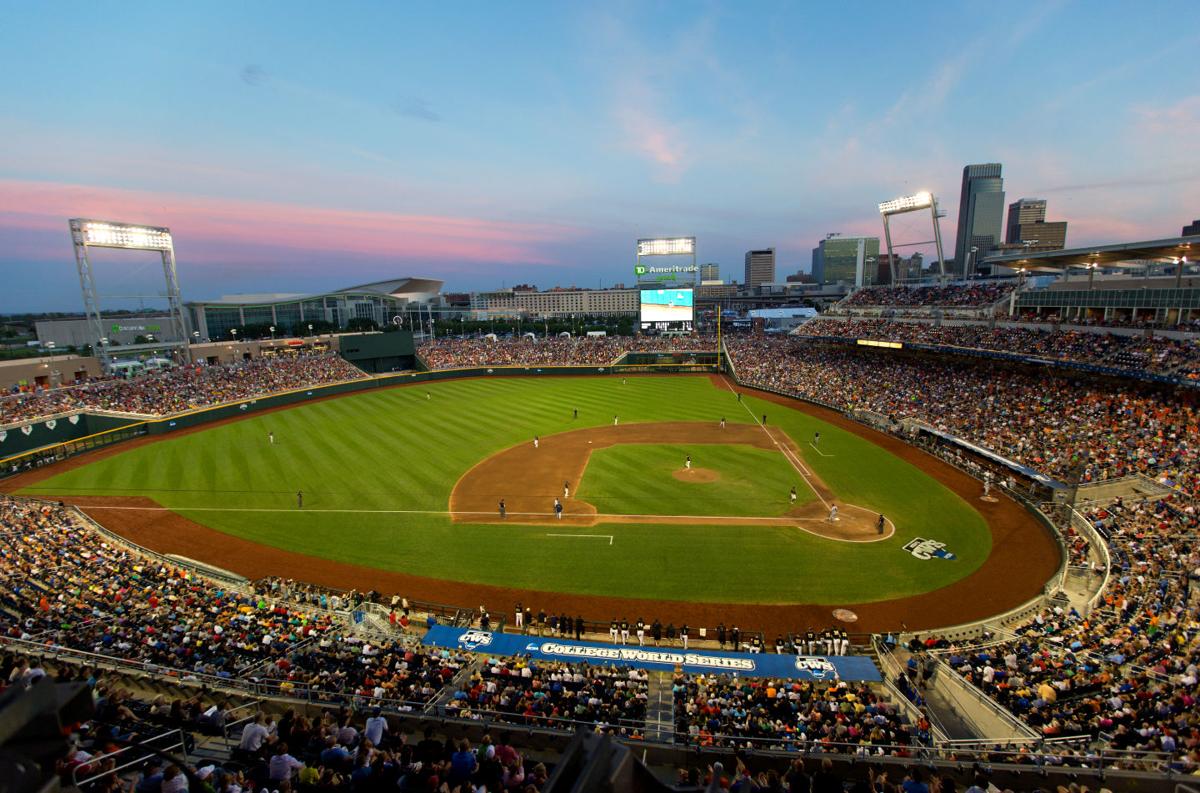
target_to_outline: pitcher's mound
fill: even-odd
[[[682,481],[700,483],[707,483],[719,480],[721,477],[717,470],[693,467],[691,468],[684,468],[673,471],[673,477]]]

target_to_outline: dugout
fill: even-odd
[[[339,337],[339,353],[344,359],[366,372],[376,374],[418,369],[420,367],[417,361],[412,332],[404,330],[355,334],[344,334]]]

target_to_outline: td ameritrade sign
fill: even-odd
[[[749,676],[815,680],[880,681],[881,676],[871,659],[863,656],[803,656],[768,653],[735,653],[719,651],[648,647],[565,640],[449,627],[439,625],[431,628],[422,640],[425,645],[453,648],[498,656],[522,656],[549,661],[582,662],[598,665],[631,667],[650,670],[672,670],[678,666],[691,673],[721,672]]]

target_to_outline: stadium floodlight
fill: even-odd
[[[91,337],[102,353],[99,357],[106,371],[110,371],[114,362],[113,354],[114,344],[105,335],[93,269],[88,252],[90,248],[104,248],[153,251],[160,254],[166,286],[165,296],[168,304],[168,322],[172,339],[166,346],[187,347],[187,334],[181,294],[179,287],[171,233],[168,228],[80,218],[74,218],[69,220],[84,307]],[[126,295],[125,297],[163,297],[162,293],[151,295]]]
[[[945,264],[940,232],[939,215],[936,197],[929,191],[922,191],[911,195],[903,196],[878,204],[878,209],[883,221],[892,284],[896,283],[896,260],[891,239],[889,218],[893,215],[928,209],[930,210],[935,240],[904,244],[909,245],[922,245],[932,241],[936,244],[940,273],[945,278]]]
[[[878,204],[880,214],[893,214],[911,211],[930,207],[934,201],[931,193],[924,191],[913,195],[901,197]]]
[[[105,247],[126,249],[163,251],[172,250],[172,239],[169,229],[160,227],[151,227],[92,221],[83,221],[82,228],[86,244],[92,247]]]
[[[679,237],[677,238],[666,238],[638,239],[637,244],[637,256],[680,255],[695,255],[696,237]]]

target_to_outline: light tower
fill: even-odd
[[[143,295],[125,295],[124,297],[165,297],[167,301],[168,322],[173,340],[163,346],[184,347],[190,351],[181,295],[178,281],[171,233],[168,228],[77,218],[69,221],[85,313],[94,347],[106,372],[113,364],[113,348],[105,334],[92,265],[88,253],[90,247],[152,251],[160,253],[166,288],[165,294]]]
[[[942,215],[938,210],[936,198],[929,192],[924,191],[913,195],[905,196],[881,203],[877,206],[882,217],[892,279],[892,283],[896,283],[896,268],[893,243],[891,238],[889,220],[890,216],[929,209],[934,236],[934,240],[902,244],[894,247],[914,246],[935,243],[939,262],[940,277],[944,280],[946,273],[940,230],[939,219]]]

